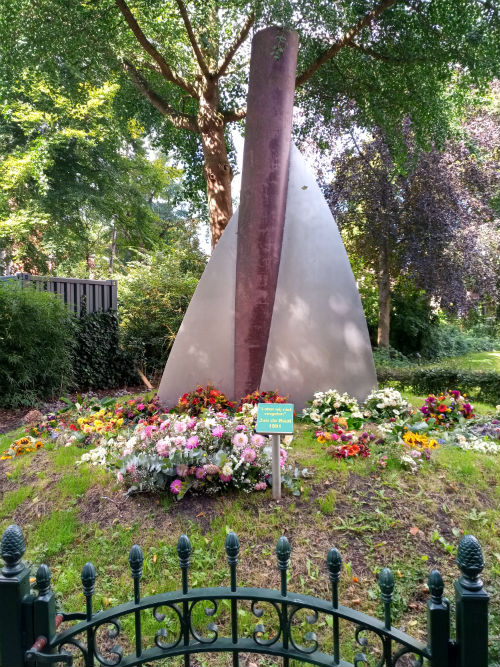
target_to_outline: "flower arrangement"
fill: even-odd
[[[406,429],[402,437],[403,441],[409,448],[417,450],[421,452],[425,451],[439,448],[439,444],[436,440],[431,438],[424,434],[420,434],[416,432]]]
[[[363,415],[373,421],[381,421],[389,419],[399,419],[407,416],[412,412],[411,405],[404,399],[403,399],[400,392],[391,387],[372,391],[367,398],[363,406]]]
[[[95,433],[100,434],[116,432],[124,425],[124,417],[119,415],[123,414],[121,409],[116,411],[118,415],[113,411],[106,411],[104,407],[99,410],[92,413],[85,417],[80,417],[77,419],[78,429],[75,424],[70,424],[69,428],[74,431],[79,430],[85,434]]]
[[[334,389],[330,389],[325,392],[316,392],[313,397],[313,400],[309,402],[307,407],[303,410],[302,417],[308,419],[314,423],[325,425],[329,423],[334,416],[343,416],[347,418],[359,419],[362,423],[363,416],[359,409],[359,405],[357,400],[346,393],[341,394]]]
[[[4,454],[0,455],[0,460],[6,460],[14,458],[23,454],[33,452],[43,447],[43,442],[30,436],[24,436],[14,442],[8,450]]]
[[[474,451],[479,453],[499,455],[500,453],[500,445],[487,439],[470,434],[456,433],[453,439],[453,444],[461,449],[465,450]]]
[[[459,390],[452,390],[436,396],[432,394],[427,397],[423,406],[419,409],[427,423],[431,419],[435,420],[435,427],[441,427],[448,428],[464,419],[468,420],[474,418],[473,406],[466,401],[466,396],[461,394]]]
[[[199,415],[203,409],[212,409],[217,412],[226,411],[224,412],[232,411],[236,408],[236,404],[231,401],[221,392],[211,385],[205,387],[198,385],[195,390],[183,394],[179,399],[175,410],[180,413],[185,413],[195,416]]]
[[[271,467],[271,447],[267,438],[254,432],[246,426],[242,416],[233,417],[224,413],[208,409],[199,417],[182,414],[171,414],[157,425],[138,424],[131,438],[125,443],[121,453],[121,464],[117,479],[126,485],[129,491],[169,491],[179,499],[189,490],[212,494],[231,487],[248,492],[266,489]],[[281,466],[285,466],[288,452],[282,447],[280,456]]]
[[[245,405],[249,404],[252,405],[256,405],[259,403],[287,403],[289,397],[288,395],[284,397],[279,395],[278,391],[264,391],[260,392],[257,390],[252,393],[242,398],[240,402],[240,409]]]
[[[332,419],[333,431],[318,430],[315,434],[317,441],[321,444],[330,444],[326,451],[331,456],[339,460],[358,456],[362,458],[367,458],[370,454],[369,444],[375,440],[375,436],[366,432],[356,435],[354,432],[345,430],[347,427],[347,421],[343,418],[336,417]]]

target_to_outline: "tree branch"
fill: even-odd
[[[226,53],[223,60],[219,63],[217,72],[215,76],[216,79],[220,78],[225,75],[227,69],[238,49],[245,40],[251,28],[255,21],[255,14],[251,13],[248,17],[238,36]]]
[[[246,109],[233,109],[235,110],[227,111],[222,113],[224,125],[229,123],[244,119],[247,113]]]
[[[382,0],[374,9],[366,13],[362,19],[348,30],[339,40],[321,54],[318,57],[313,63],[296,78],[296,87],[300,86],[306,81],[326,62],[336,56],[339,51],[350,43],[354,38],[360,32],[377,18],[381,14],[397,2],[399,0]]]
[[[122,67],[135,86],[148,101],[164,116],[168,117],[175,127],[199,133],[199,129],[196,120],[194,116],[177,111],[163,98],[154,90],[150,84],[135,67],[129,60],[122,61]]]
[[[192,47],[201,70],[205,77],[209,78],[211,75],[208,67],[204,59],[198,44],[188,15],[185,6],[181,0],[176,0],[180,12]]]
[[[147,38],[143,32],[137,21],[124,0],[115,0],[115,3],[121,12],[133,34],[146,52],[156,61],[164,78],[180,87],[184,90],[192,97],[197,99],[197,95],[195,89],[179,75],[173,71],[163,57],[154,46]]]

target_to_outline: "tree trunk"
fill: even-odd
[[[200,132],[204,156],[204,173],[207,185],[212,250],[216,245],[233,212],[231,193],[232,170],[228,161],[224,133],[225,128],[222,116],[218,112],[218,98],[216,85],[208,83],[205,88],[200,99],[200,106],[197,119]]]
[[[378,298],[378,311],[379,309],[377,344],[380,347],[389,348],[390,324],[391,300],[390,282],[389,261],[389,253],[388,240],[384,239],[381,245],[380,252],[377,279],[379,295]]]

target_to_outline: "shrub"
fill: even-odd
[[[90,313],[74,320],[75,345],[73,356],[73,382],[79,388],[105,388],[114,387],[129,383],[136,383],[139,379],[134,368],[134,361],[120,348],[118,320],[115,311]]]
[[[37,291],[30,286],[25,287],[5,281],[0,283],[0,405],[4,407],[31,406],[40,399],[62,391],[68,386],[72,376],[71,366],[74,337],[72,318],[65,305],[57,295]]]
[[[430,359],[451,357],[464,355],[470,352],[478,351],[491,351],[499,348],[499,339],[484,334],[478,337],[474,332],[462,331],[457,325],[450,323],[443,323],[428,330],[422,340],[422,355]]]
[[[149,374],[163,370],[171,347],[197,284],[200,274],[200,267],[196,264],[185,264],[182,251],[172,250],[143,256],[142,262],[134,262],[129,265],[129,273],[119,279],[118,286],[119,317],[121,338],[125,351],[145,373]]]

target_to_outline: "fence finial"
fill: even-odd
[[[21,572],[23,568],[21,561],[26,549],[25,539],[21,528],[16,524],[10,524],[3,534],[0,547],[1,556],[5,564],[1,572],[7,577],[13,576]]]
[[[226,537],[225,544],[225,548],[227,556],[227,561],[229,565],[235,565],[238,563],[238,559],[240,548],[240,544],[238,536],[233,532],[229,532]]]
[[[189,539],[186,534],[182,534],[179,539],[177,545],[177,552],[179,559],[179,564],[181,568],[185,568],[189,567],[190,563],[190,556],[192,551],[192,547]]]
[[[278,541],[276,548],[276,552],[278,563],[278,568],[281,570],[286,570],[289,568],[290,562],[291,546],[286,536],[281,536]]]
[[[340,579],[340,573],[342,565],[342,559],[339,551],[334,547],[329,550],[327,557],[327,565],[329,572],[329,577],[331,582],[338,582]]]
[[[144,559],[142,550],[140,546],[136,544],[131,547],[129,554],[129,563],[131,570],[131,574],[134,579],[142,577],[143,569],[143,565]]]
[[[472,591],[481,590],[483,583],[479,576],[484,568],[485,564],[481,547],[479,541],[472,535],[466,535],[461,540],[458,547],[456,562],[462,574],[460,582],[465,589]]]
[[[82,569],[81,578],[83,588],[84,596],[88,598],[92,596],[95,590],[96,572],[94,565],[90,562],[87,562]]]
[[[428,581],[428,586],[431,596],[431,601],[436,604],[442,604],[442,597],[444,589],[444,583],[441,575],[438,570],[434,570],[429,574]]]
[[[36,588],[38,589],[38,593],[40,597],[46,595],[50,592],[51,584],[51,572],[49,567],[45,564],[41,564],[38,569],[36,573]]]

